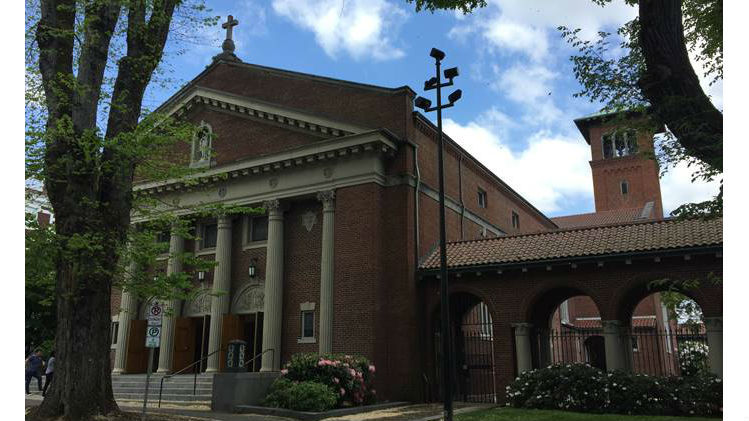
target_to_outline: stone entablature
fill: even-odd
[[[276,176],[282,172],[329,162],[333,165],[337,161],[356,159],[370,154],[393,156],[398,149],[396,142],[386,131],[378,130],[344,137],[325,140],[305,147],[264,157],[246,160],[235,164],[219,167],[182,178],[156,182],[147,182],[134,186],[134,191],[143,194],[156,194],[182,192],[193,192],[203,187],[223,182],[250,179],[272,174]],[[328,166],[319,174],[328,183],[333,173],[340,179],[341,171],[332,171]],[[382,185],[385,181],[384,170],[368,166],[365,170],[378,170]],[[270,178],[264,190],[269,190],[276,187]],[[228,197],[221,200],[227,201]]]

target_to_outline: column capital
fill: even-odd
[[[704,321],[705,327],[707,332],[722,332],[722,317],[704,317]]]
[[[333,211],[335,202],[335,191],[331,189],[332,190],[327,190],[318,192],[316,197],[323,205],[323,211]]]
[[[620,334],[623,327],[624,326],[621,321],[617,320],[602,320],[601,322],[604,334]]]
[[[217,217],[217,229],[231,229],[232,223],[232,216],[228,215],[222,215]]]
[[[268,216],[282,216],[284,211],[286,210],[286,207],[282,201],[278,199],[271,199],[263,202],[263,206],[268,212]]]
[[[524,322],[520,322],[518,323],[512,323],[511,326],[516,329],[515,330],[515,335],[530,335],[530,332],[533,326],[533,324]]]

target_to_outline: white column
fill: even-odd
[[[213,285],[211,301],[211,315],[209,339],[208,354],[214,353],[208,358],[206,372],[219,372],[221,353],[216,351],[220,349],[222,337],[222,331],[223,315],[229,312],[231,280],[231,249],[232,243],[231,239],[232,221],[230,216],[220,216],[217,222],[217,240],[215,257],[216,265],[214,270]]]
[[[532,369],[531,341],[530,338],[532,324],[528,323],[515,323],[511,325],[515,328],[514,329],[516,352],[518,374]]]
[[[612,371],[620,369],[625,369],[624,346],[622,339],[622,325],[620,321],[616,320],[604,320],[602,323],[605,349],[606,365],[607,371]]]
[[[268,232],[266,262],[266,276],[264,294],[263,351],[271,349],[274,351],[263,352],[261,370],[263,372],[280,370],[283,288],[283,212],[279,200],[268,200],[264,205],[268,212]]]
[[[127,343],[129,336],[130,322],[136,317],[137,307],[137,298],[126,290],[122,290],[119,318],[119,322],[117,341],[115,353],[115,362],[112,374],[123,374],[125,371],[127,351]],[[132,261],[127,270],[129,272],[124,275],[129,276],[137,271],[137,265]]]
[[[165,312],[162,323],[158,369],[157,373],[171,373],[173,362],[174,340],[176,317],[180,316],[180,300],[170,300],[165,303]],[[171,233],[169,251],[169,258],[167,268],[167,277],[182,272],[182,263],[180,255],[184,252],[184,238],[179,235],[173,226]],[[179,367],[178,370],[183,367]]]
[[[705,322],[708,346],[708,355],[710,370],[710,372],[722,378],[722,347],[723,343],[722,334],[722,317],[705,317],[704,324]]]
[[[333,311],[334,249],[334,238],[335,194],[333,190],[318,193],[317,197],[323,204],[322,238],[321,255],[320,309],[319,336],[319,353],[332,353]]]

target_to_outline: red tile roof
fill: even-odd
[[[582,257],[589,257],[612,254],[621,254],[709,246],[722,246],[722,218],[708,220],[660,220],[650,222],[550,231],[461,242],[447,243],[448,266],[453,268],[480,265],[518,263]],[[439,269],[439,248],[423,260],[420,269]]]
[[[571,324],[571,327],[582,329],[602,329],[602,324],[600,319],[595,320],[585,319],[582,320],[578,319]],[[655,318],[633,318],[631,321],[631,325],[633,328],[656,327],[656,322]]]
[[[550,218],[560,229],[588,227],[592,226],[603,225],[618,224],[641,221],[652,220],[652,206],[643,208],[620,209],[590,213],[563,216]]]

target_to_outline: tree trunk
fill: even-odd
[[[130,223],[133,175],[137,158],[133,153],[131,132],[136,128],[141,111],[142,98],[151,76],[161,59],[177,0],[153,0],[150,9],[150,19],[146,21],[147,3],[142,0],[128,1],[127,56],[121,59],[113,94],[104,148],[96,129],[98,103],[111,35],[119,16],[120,0],[87,2],[84,30],[85,37],[81,50],[77,77],[73,76],[73,47],[76,8],[74,0],[41,0],[41,14],[36,37],[40,49],[39,64],[46,96],[47,115],[44,164],[46,189],[55,214],[59,256],[56,263],[57,326],[55,379],[45,399],[31,416],[52,417],[64,416],[66,420],[85,420],[119,411],[112,393],[110,360],[111,324],[110,305],[112,282],[116,275],[119,252],[125,243]]]
[[[723,115],[717,110],[700,86],[698,78],[689,60],[684,34],[682,19],[682,0],[641,0],[639,4],[640,42],[645,60],[645,70],[638,83],[645,97],[650,103],[655,116],[671,130],[689,155],[696,157],[722,172]]]

